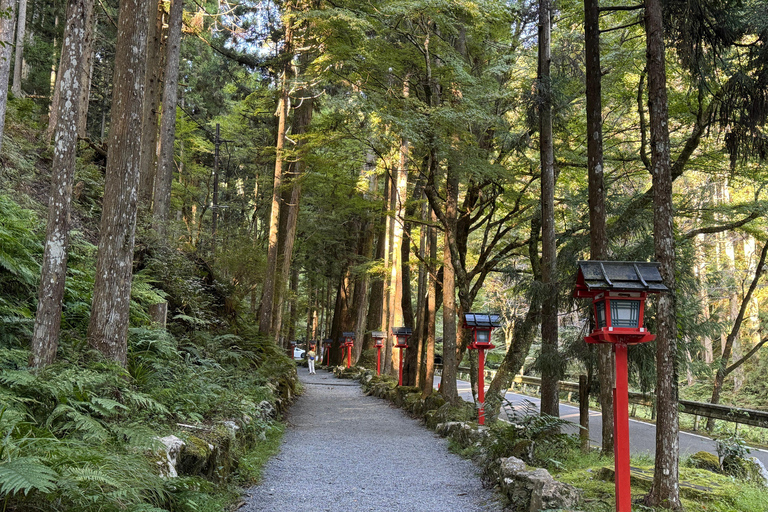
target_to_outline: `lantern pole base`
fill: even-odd
[[[614,445],[616,512],[631,512],[630,464],[629,431],[628,412],[628,384],[627,343],[617,343],[613,345],[616,364],[616,386],[614,390]]]

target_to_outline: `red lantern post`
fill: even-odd
[[[658,263],[635,262],[579,261],[574,298],[592,298],[595,326],[593,332],[584,338],[587,343],[611,343],[615,354],[616,374],[616,384],[614,390],[614,436],[616,512],[631,512],[629,431],[628,420],[628,374],[627,357],[628,345],[651,341],[656,338],[643,327],[645,301],[649,293],[659,293],[668,290],[662,282]]]
[[[397,339],[397,343],[396,347],[400,350],[399,363],[399,372],[398,385],[402,387],[403,373],[403,364],[404,360],[403,353],[404,349],[408,348],[407,341],[408,337],[412,334],[412,329],[408,327],[395,327],[392,329],[392,333]]]
[[[484,407],[484,380],[485,350],[496,348],[490,341],[493,328],[500,326],[499,319],[499,315],[466,313],[463,327],[473,331],[473,343],[468,346],[469,349],[478,349],[478,425],[484,425],[485,416]]]
[[[347,368],[351,367],[352,348],[354,344],[355,334],[354,332],[343,332],[342,334],[344,338],[344,342],[342,348],[342,352],[345,346],[347,350]]]
[[[297,341],[290,341],[288,345],[287,354],[289,358],[294,359],[295,349],[297,345]]]
[[[386,337],[386,333],[381,331],[372,331],[372,337],[374,341],[377,352],[377,375],[381,375],[381,369],[380,365],[381,361],[381,350],[383,347],[383,341]]]
[[[323,342],[323,357],[324,365],[329,366],[330,364],[330,353],[333,339],[324,339]]]

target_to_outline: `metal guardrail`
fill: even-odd
[[[765,428],[768,428],[768,412],[743,408],[685,400],[678,400],[679,412],[687,414]],[[629,403],[650,407],[654,406],[655,398],[654,394],[646,394],[629,392]],[[515,383],[524,386],[541,386],[541,378],[522,375],[516,375],[509,391],[515,391]],[[576,393],[580,390],[578,383],[564,381],[560,381],[560,390],[569,393]],[[486,379],[491,379],[496,375],[496,370],[486,369],[485,374]],[[464,375],[469,376],[469,367],[459,367],[459,376]],[[436,369],[442,370],[442,365],[435,365]]]

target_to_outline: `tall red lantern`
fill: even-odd
[[[380,331],[372,331],[371,335],[373,339],[375,348],[377,349],[377,375],[381,374],[380,368],[381,356],[381,350],[383,347],[383,341],[386,337],[386,332]]]
[[[578,261],[578,272],[574,297],[592,299],[595,325],[592,332],[584,338],[587,343],[609,343],[613,346],[616,368],[616,382],[614,390],[614,435],[616,512],[630,512],[631,506],[629,452],[627,349],[630,345],[651,341],[656,338],[643,327],[645,303],[648,294],[668,291],[661,278],[658,263],[649,262]]]
[[[347,368],[351,367],[352,348],[354,344],[355,336],[355,332],[343,332],[342,334],[344,338],[344,342],[342,346],[342,352],[345,346],[347,350]]]
[[[484,380],[485,350],[489,350],[496,347],[490,343],[491,335],[493,329],[500,326],[499,315],[493,314],[465,313],[463,328],[472,329],[473,333],[473,341],[467,348],[478,350],[478,425],[484,425],[485,416],[484,405]]]
[[[403,350],[408,349],[407,340],[412,333],[412,329],[408,327],[392,327],[392,333],[397,339],[397,343],[396,348],[400,349],[399,366],[399,372],[398,385],[402,387],[403,375],[403,361],[404,363]]]
[[[333,340],[331,339],[324,339],[322,343],[323,343],[323,360],[325,365],[328,366],[330,365],[330,351],[332,344]]]

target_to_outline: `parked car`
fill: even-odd
[[[303,360],[305,357],[305,350],[301,349],[302,348],[295,347],[294,350],[294,354],[293,356],[294,360]]]

